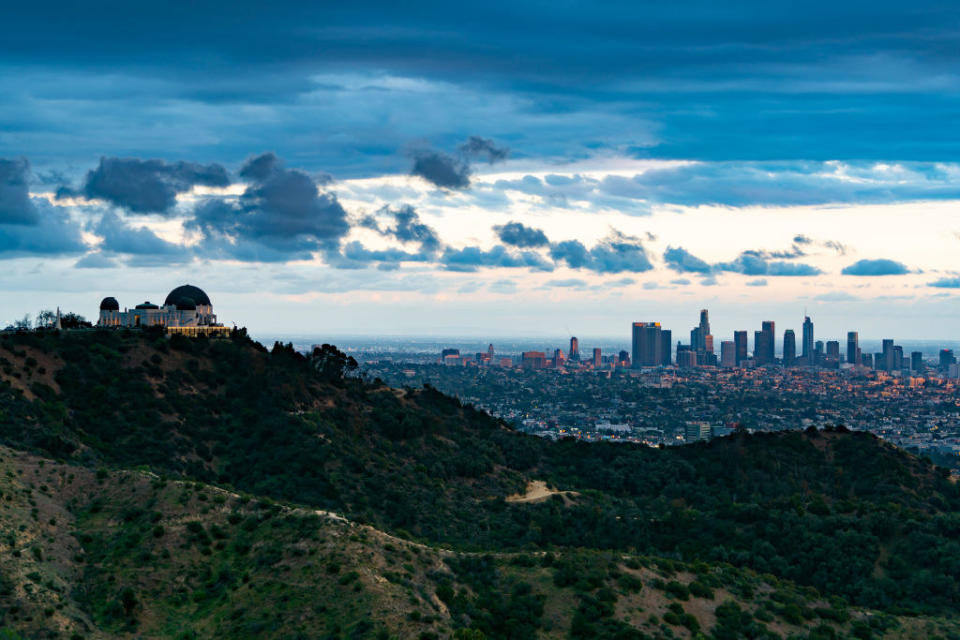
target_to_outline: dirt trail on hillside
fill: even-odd
[[[568,491],[562,491],[549,488],[545,481],[537,480],[529,482],[523,494],[514,494],[505,498],[506,502],[522,503],[531,502],[538,502],[548,499],[554,495],[571,496],[576,496],[578,492]]]

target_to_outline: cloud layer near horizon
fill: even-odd
[[[396,270],[407,264],[464,273],[485,269],[523,269],[533,272],[551,272],[561,268],[600,274],[647,273],[663,267],[677,273],[699,275],[701,285],[712,285],[723,273],[753,277],[816,277],[827,271],[802,259],[824,252],[844,257],[849,248],[842,243],[793,233],[789,249],[742,248],[725,259],[707,261],[668,239],[663,255],[652,255],[645,244],[657,239],[648,232],[646,240],[613,228],[589,245],[577,237],[551,238],[541,229],[516,220],[487,226],[497,244],[464,244],[445,238],[403,199],[414,199],[424,207],[488,211],[492,221],[504,203],[523,204],[531,211],[569,211],[584,217],[598,211],[621,211],[616,206],[631,202],[648,216],[653,207],[752,206],[798,206],[800,202],[791,196],[790,179],[834,182],[834,189],[822,191],[818,198],[837,197],[835,204],[872,199],[874,193],[902,199],[947,197],[960,187],[960,169],[947,165],[894,165],[782,163],[767,166],[764,180],[771,188],[746,200],[730,190],[706,188],[713,180],[726,184],[734,170],[728,162],[721,169],[702,163],[646,163],[629,174],[621,170],[521,175],[515,178],[477,176],[452,191],[431,192],[410,181],[404,186],[364,181],[335,182],[331,176],[288,167],[274,152],[250,156],[234,173],[218,164],[105,157],[77,185],[52,185],[33,172],[26,158],[0,160],[0,257],[78,255],[77,268],[110,268],[116,265],[143,266],[206,259],[259,263],[317,262],[338,269]],[[911,268],[893,258],[869,258],[847,264],[838,271],[845,276],[909,275]],[[507,154],[506,148],[480,136],[471,136],[456,151],[466,168],[473,159],[502,163]],[[340,201],[343,195],[353,202],[388,202],[371,211],[350,210]],[[175,224],[179,234],[159,234],[163,222]],[[52,197],[31,196],[31,189],[56,189]],[[689,184],[695,175],[696,189],[668,188],[672,184]],[[757,163],[746,163],[747,172],[756,172]],[[932,281],[931,287],[951,288]]]

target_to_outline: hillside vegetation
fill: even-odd
[[[274,638],[306,628],[332,635],[400,635],[478,631],[488,637],[530,637],[530,630],[567,637],[642,637],[703,631],[719,637],[763,637],[763,633],[855,633],[862,637],[920,628],[930,620],[957,615],[960,608],[960,493],[940,469],[865,434],[835,430],[734,436],[699,445],[659,450],[631,446],[545,441],[514,432],[501,423],[430,388],[398,390],[346,375],[351,362],[330,346],[307,358],[280,344],[268,351],[238,331],[228,340],[181,339],[148,332],[80,331],[0,335],[0,438],[8,448],[57,459],[76,478],[102,468],[99,503],[71,493],[64,485],[45,485],[76,536],[85,564],[82,573],[63,576],[61,616],[105,633],[248,635],[251,628]],[[195,579],[179,594],[163,592],[146,600],[136,594],[175,587],[173,578],[145,584],[141,573],[171,574],[194,554]],[[260,619],[282,613],[275,604],[287,597],[293,622],[343,586],[356,597],[331,596],[309,625]],[[232,558],[220,604],[194,602],[195,591],[211,589],[223,554]],[[244,573],[284,587],[241,598]],[[273,563],[257,563],[252,548],[278,545]],[[722,621],[735,619],[754,630],[724,635]],[[695,581],[716,597],[682,594]],[[267,514],[270,522],[247,531],[240,525]],[[119,609],[141,612],[128,630]],[[388,546],[429,563],[423,567],[387,550]],[[244,554],[234,553],[238,531],[250,546]],[[530,486],[548,489],[534,499],[520,499]],[[285,545],[306,545],[295,563]],[[191,493],[190,486],[203,487],[206,505]],[[137,478],[123,491],[114,478]],[[339,552],[338,571],[324,569]],[[637,594],[663,594],[656,604]],[[314,512],[339,513],[343,522]],[[509,629],[496,626],[511,614]],[[116,601],[110,614],[97,609]],[[125,602],[120,583],[131,589]]]

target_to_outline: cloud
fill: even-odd
[[[679,285],[681,286],[685,286],[691,284],[691,280],[684,278],[678,278],[680,279],[675,279],[670,281],[671,284]]]
[[[802,234],[794,236],[793,241],[795,244],[802,245],[810,244],[814,241],[809,237]]]
[[[826,248],[832,249],[839,255],[843,256],[847,254],[848,248],[843,244],[839,242],[835,241],[828,240],[823,243]]]
[[[460,249],[446,248],[440,258],[440,262],[448,271],[472,272],[481,267],[526,268],[541,271],[552,271],[554,266],[541,255],[533,251],[526,251],[512,252],[502,245],[496,245],[487,252],[478,247],[467,247]]]
[[[12,160],[0,159],[0,224],[21,225],[32,225],[37,224],[38,220],[37,210],[30,198],[28,185],[29,163],[24,157]]]
[[[904,264],[890,259],[862,259],[844,268],[841,273],[844,275],[861,276],[879,276],[902,275],[907,274],[911,271]]]
[[[813,299],[818,301],[831,302],[842,302],[859,300],[858,297],[846,292],[840,291],[833,291],[817,295]]]
[[[341,259],[328,254],[327,257],[332,266],[339,268],[363,268],[373,262],[379,263],[377,268],[384,269],[394,269],[404,262],[424,262],[430,258],[422,252],[417,253],[409,252],[396,248],[373,250],[368,249],[356,240],[345,245],[340,255]]]
[[[960,289],[960,277],[945,277],[929,283],[927,286],[936,288],[955,289]]]
[[[219,164],[204,165],[182,161],[170,164],[160,160],[144,160],[133,158],[102,157],[97,168],[88,172],[79,193],[90,199],[102,199],[134,213],[169,213],[176,203],[176,195],[190,191],[195,186],[225,187],[231,183],[226,170]],[[69,197],[78,193],[66,188],[58,191],[57,198]]]
[[[746,283],[746,286],[757,287],[763,287],[768,285],[767,279],[756,279]]]
[[[518,222],[510,222],[506,224],[492,227],[502,242],[507,245],[523,248],[533,248],[549,245],[549,241],[546,235],[542,230],[530,227]]]
[[[385,212],[393,216],[395,222],[394,226],[381,231],[382,235],[393,237],[403,243],[418,243],[422,254],[433,255],[441,248],[441,242],[435,230],[421,221],[415,209],[407,204],[394,210],[386,210]]]
[[[0,258],[11,258],[35,255],[66,255],[84,252],[87,248],[82,239],[81,227],[71,219],[70,215],[62,208],[38,203],[34,203],[37,208],[37,223],[31,225],[13,224],[0,224]]]
[[[712,269],[710,265],[704,261],[691,254],[682,247],[676,247],[669,246],[662,256],[666,262],[668,267],[678,272],[683,273],[689,272],[696,273],[710,273]]]
[[[312,177],[302,171],[284,168],[282,163],[272,152],[249,159],[239,173],[251,182],[237,201],[211,197],[195,207],[193,219],[187,222],[187,228],[203,232],[208,249],[221,256],[254,261],[279,261],[310,258],[314,252],[334,250],[350,228],[345,211],[334,194],[320,192]]]
[[[99,252],[91,252],[79,259],[74,265],[75,268],[82,269],[100,269],[115,268],[119,266],[117,262],[110,258]]]
[[[587,286],[587,282],[581,279],[572,278],[574,279],[558,279],[550,280],[545,283],[544,287],[573,288],[584,288]]]
[[[458,149],[463,156],[470,158],[476,158],[483,159],[492,164],[506,160],[509,154],[509,149],[495,144],[493,140],[487,139],[477,136],[470,136],[467,141],[459,146]]]
[[[514,294],[517,290],[517,283],[511,280],[502,279],[492,282],[488,287],[489,290],[495,293],[508,294]]]
[[[660,285],[656,282],[650,281],[648,282],[644,282],[642,286],[643,289],[647,290],[651,290],[660,288]]]
[[[410,173],[423,179],[443,189],[462,190],[470,187],[471,163],[475,160],[484,160],[491,164],[505,160],[509,151],[504,147],[497,146],[493,141],[476,136],[470,136],[466,142],[458,146],[457,153],[453,155],[431,148],[423,148],[413,149],[410,153],[414,161]]]
[[[450,189],[464,189],[470,186],[470,168],[468,162],[463,158],[454,156],[435,150],[419,150],[413,152],[414,163],[411,169],[411,175],[418,176],[441,188]]]
[[[164,261],[171,262],[181,262],[189,260],[192,253],[190,249],[184,246],[167,241],[159,237],[152,231],[145,227],[133,227],[121,220],[119,216],[112,212],[106,212],[93,229],[94,233],[102,238],[101,250],[110,253],[129,254],[134,256],[145,257],[149,256],[158,257],[162,256]]]
[[[550,246],[550,255],[554,260],[565,263],[569,267],[575,269],[585,269],[600,273],[636,273],[650,271],[653,267],[639,238],[627,235],[612,229],[610,234],[589,250],[580,242],[576,240],[561,241]]]
[[[811,265],[800,263],[769,261],[764,256],[764,252],[744,251],[733,262],[719,263],[715,265],[716,270],[740,273],[749,276],[780,276],[787,277],[810,276],[818,275],[822,273],[820,269]]]

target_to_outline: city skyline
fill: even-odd
[[[64,3],[51,23],[47,7],[16,6],[5,13],[8,35],[0,44],[0,182],[0,323],[59,304],[88,316],[87,294],[140,292],[145,282],[203,281],[220,294],[224,316],[266,333],[379,333],[387,317],[393,333],[414,335],[494,332],[617,335],[612,309],[678,326],[689,307],[708,307],[743,327],[750,309],[784,327],[804,307],[838,335],[855,319],[863,336],[903,334],[949,339],[960,311],[960,225],[954,223],[960,188],[954,116],[960,103],[960,76],[953,58],[960,35],[942,26],[960,21],[960,8],[927,3],[875,5],[868,16],[830,3],[815,3],[801,20],[781,7],[727,7],[721,17],[709,3],[693,3],[684,13],[653,6],[521,8],[498,2],[464,13],[428,3],[412,7],[325,7],[279,2],[268,6],[243,2],[234,16],[208,7],[142,4],[116,11],[86,12]]]

